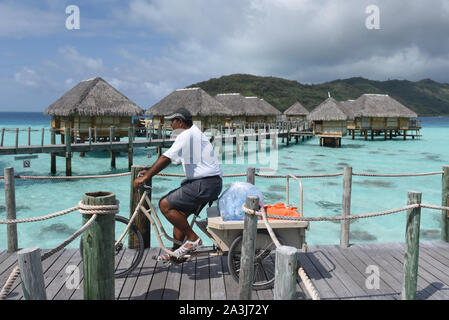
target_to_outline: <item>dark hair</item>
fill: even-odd
[[[191,127],[193,124],[192,120],[187,120],[181,119],[182,123],[183,121],[185,125],[189,127]]]

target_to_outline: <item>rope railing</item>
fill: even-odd
[[[17,179],[42,180],[46,179],[53,180],[81,179],[108,178],[119,177],[123,176],[127,176],[131,174],[130,172],[124,172],[124,173],[101,175],[77,176],[34,176],[16,175],[13,177]],[[443,174],[443,171],[435,171],[435,172],[404,174],[384,174],[362,173],[352,173],[353,176],[378,177],[406,177],[421,176],[436,175]],[[344,175],[344,172],[337,173],[330,174],[312,175],[267,175],[256,173],[255,176],[262,178],[286,178],[290,176],[298,178],[318,178],[335,177]],[[157,176],[175,177],[186,177],[185,174],[159,173],[158,172]],[[236,174],[224,174],[223,178],[237,177],[241,177],[246,176],[246,173],[238,173]],[[0,176],[0,179],[4,179],[4,176]]]
[[[43,261],[64,248],[89,228],[91,224],[95,221],[98,215],[105,214],[116,214],[119,210],[119,201],[116,199],[116,205],[85,205],[80,201],[77,207],[73,207],[62,211],[38,218],[15,220],[6,220],[0,221],[0,224],[5,223],[12,223],[31,222],[44,220],[78,210],[82,214],[91,214],[92,216],[83,226],[55,248],[42,255],[41,261]],[[20,270],[19,266],[15,266],[12,271],[5,284],[0,291],[0,300],[5,300],[9,294],[15,281],[20,276]]]

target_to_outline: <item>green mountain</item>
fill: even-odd
[[[296,81],[273,77],[264,77],[245,74],[234,74],[216,78],[190,85],[189,87],[200,87],[211,95],[222,93],[240,93],[245,96],[256,96],[269,102],[281,111],[285,110],[297,101],[303,104],[310,111],[327,98],[329,91],[333,98],[340,101],[357,98],[364,93],[373,93],[388,94],[417,113],[422,116],[434,116],[449,115],[449,84],[436,82],[428,79],[415,82],[404,80],[375,81],[359,77],[344,79],[340,79],[325,83],[309,85],[300,83]]]

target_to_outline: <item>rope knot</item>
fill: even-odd
[[[261,210],[257,211],[252,209],[247,208],[244,203],[242,206],[242,211],[243,209],[244,213],[248,214],[257,215],[262,215]]]
[[[88,205],[84,204],[81,200],[78,204],[78,211],[82,214],[92,215],[96,214],[103,215],[111,214],[115,214],[119,212],[119,200],[116,200],[116,204],[114,205]]]

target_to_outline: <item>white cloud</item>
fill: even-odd
[[[66,47],[59,48],[58,52],[62,58],[66,61],[67,65],[66,67],[70,68],[74,72],[79,74],[86,73],[86,71],[93,72],[100,72],[103,68],[103,60],[100,58],[93,58],[81,55],[75,47],[71,46],[64,46]]]
[[[5,37],[16,37],[23,38],[21,37],[47,35],[62,31],[64,27],[65,16],[52,11],[46,11],[28,6],[19,5],[15,3],[8,2],[6,3],[0,3],[0,36]]]
[[[23,67],[22,70],[19,71],[14,74],[14,80],[20,84],[27,86],[35,87],[39,84],[40,80],[35,70],[31,69],[27,67]]]

